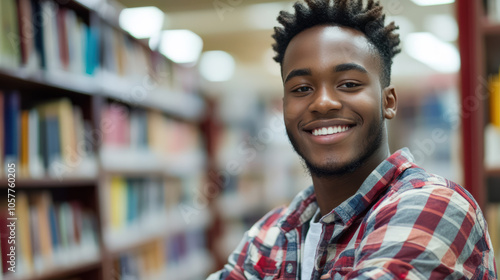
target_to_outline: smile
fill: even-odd
[[[348,125],[337,125],[339,126],[334,126],[318,128],[313,130],[312,131],[311,133],[315,136],[331,135],[334,134],[344,132],[350,129],[350,126]]]

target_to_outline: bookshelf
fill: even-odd
[[[16,163],[16,189],[19,224],[25,231],[18,230],[19,240],[16,249],[20,273],[7,273],[5,265],[3,279],[13,280],[44,279],[114,279],[203,279],[214,267],[205,232],[214,220],[210,211],[201,211],[186,221],[180,205],[191,203],[198,190],[205,184],[207,154],[202,126],[205,116],[205,101],[199,92],[193,69],[175,64],[119,28],[117,22],[121,7],[113,0],[88,1],[84,0],[1,0],[0,5],[0,159],[2,167],[0,171],[0,209],[0,222],[5,224],[7,216],[7,174],[5,163]],[[3,250],[6,233],[1,230]]]
[[[500,124],[498,120],[500,116],[500,88],[497,84],[500,66],[500,54],[499,50],[500,42],[500,1],[494,0],[473,1],[457,0],[457,17],[460,33],[459,42],[462,64],[460,76],[460,80],[462,107],[462,133],[465,185],[475,198],[486,213],[490,234],[495,251],[500,252],[500,160],[499,156],[500,142]]]

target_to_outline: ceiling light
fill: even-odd
[[[168,30],[162,32],[160,42],[159,50],[162,54],[166,56],[171,60],[176,63],[192,63],[197,61],[199,57],[203,47],[203,42],[200,36],[193,32],[189,30]]]
[[[410,56],[419,61],[440,72],[449,73],[454,73],[458,71],[460,67],[460,59],[458,50],[453,44],[445,42],[430,33],[424,32],[412,33],[407,36],[405,40],[404,49]]]
[[[156,7],[152,6],[148,7],[128,8],[121,11],[119,18],[119,23],[120,27],[128,32],[133,36],[140,39],[145,38],[149,38],[153,36],[158,34],[161,30],[163,26],[165,15],[161,10]]]
[[[226,81],[232,78],[234,74],[235,68],[235,62],[232,56],[226,52],[222,51],[208,51],[203,53],[201,57],[199,66],[200,72],[203,77],[209,81],[215,82],[219,82]]]
[[[411,1],[420,6],[428,6],[435,5],[450,4],[455,2],[455,0],[413,0]]]

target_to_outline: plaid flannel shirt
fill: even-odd
[[[476,202],[468,192],[458,185],[441,177],[426,172],[413,163],[413,157],[406,148],[398,151],[384,161],[370,174],[356,193],[322,218],[322,234],[317,248],[314,268],[310,279],[497,279],[494,256],[484,217]],[[318,208],[312,186],[298,194],[288,207],[275,209],[266,215],[249,230],[223,269],[211,275],[208,279],[300,279],[303,247],[310,220]]]

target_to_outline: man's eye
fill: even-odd
[[[348,82],[343,84],[339,87],[346,88],[352,88],[360,86],[360,84],[352,82]]]
[[[303,86],[298,88],[294,90],[292,91],[294,92],[306,92],[310,90],[312,88],[305,86]]]

